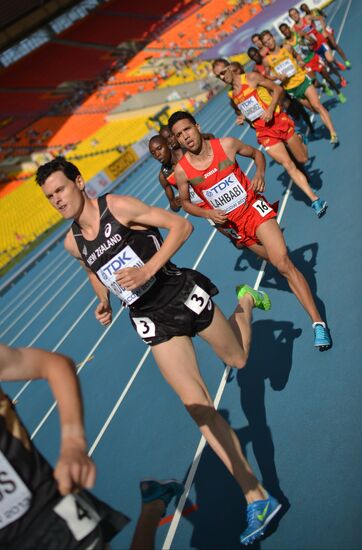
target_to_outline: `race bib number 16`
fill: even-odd
[[[260,199],[255,202],[252,205],[262,217],[264,217],[270,212],[272,212],[272,208],[262,200]]]

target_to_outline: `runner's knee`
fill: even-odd
[[[285,251],[286,252],[279,255],[274,259],[271,262],[275,268],[279,271],[280,274],[286,277],[289,273],[293,265],[288,256],[287,252]]]

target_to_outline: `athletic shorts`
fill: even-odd
[[[330,49],[328,45],[325,43],[324,43],[314,52],[323,57],[325,56],[325,52],[329,50]]]
[[[155,303],[155,308],[145,314],[135,308],[130,308],[129,314],[133,326],[146,344],[155,345],[165,342],[176,336],[184,336],[193,337],[198,333],[207,328],[212,323],[214,312],[214,304],[211,297],[217,294],[218,290],[214,284],[204,275],[192,269],[182,269],[185,274],[185,284],[178,294],[171,299],[167,304],[159,309]]]
[[[282,112],[282,113],[275,115],[271,125],[269,122],[265,127],[259,128],[256,129],[256,135],[258,143],[262,145],[266,150],[271,147],[281,142],[285,142],[289,140],[294,134],[295,130],[295,126],[293,121],[286,113]]]
[[[237,248],[249,247],[255,244],[259,243],[256,234],[258,227],[267,220],[275,218],[277,215],[277,209],[278,203],[271,205],[268,202],[262,195],[258,194],[255,197],[254,201],[251,201],[241,218],[236,222],[229,220],[221,226],[223,233],[227,232]]]
[[[310,85],[312,85],[312,81],[311,81],[310,77],[306,76],[303,82],[298,86],[297,87],[286,90],[288,94],[297,99],[301,99],[305,98],[305,92]]]
[[[305,68],[306,72],[312,71],[320,73],[323,69],[325,66],[323,59],[317,54],[316,54],[306,63]]]
[[[129,518],[116,511],[86,491],[81,492],[58,498],[51,507],[49,505],[36,516],[29,529],[22,534],[21,538],[17,538],[6,545],[6,550],[83,550],[90,549],[99,550],[104,548],[106,543],[110,541],[129,522]]]

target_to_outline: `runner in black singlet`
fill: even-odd
[[[229,425],[217,411],[199,371],[191,337],[198,334],[209,343],[224,363],[237,368],[245,367],[250,348],[252,308],[270,309],[270,302],[265,293],[258,292],[246,286],[238,290],[239,303],[229,323],[211,298],[219,291],[209,279],[197,271],[178,268],[169,260],[191,234],[192,226],[188,220],[160,208],[150,207],[133,197],[111,195],[91,200],[84,191],[85,183],[76,166],[60,157],[38,168],[37,181],[49,201],[65,219],[74,220],[72,228],[66,236],[65,247],[85,268],[99,301],[95,317],[105,326],[113,320],[109,296],[110,290],[129,308],[132,324],[143,340],[152,346],[152,352],[161,372],[180,398],[211,447],[224,463],[241,488],[248,503],[248,527],[240,539],[243,544],[249,543],[261,536],[270,520],[280,510],[280,504],[268,494],[256,478],[242,452],[239,441]],[[166,238],[162,240],[158,227],[168,230]]]

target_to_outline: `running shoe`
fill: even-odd
[[[324,322],[316,322],[312,324],[314,332],[314,346],[321,351],[328,350],[331,346],[331,341],[328,330]]]
[[[342,87],[346,87],[347,85],[347,83],[346,78],[345,80],[342,76],[340,83],[340,84]]]
[[[252,543],[263,535],[267,526],[281,508],[281,504],[276,499],[269,495],[267,499],[253,502],[247,506],[247,520],[248,526],[242,534],[240,538],[240,544],[247,545]]]
[[[343,71],[346,70],[346,66],[343,64],[337,61],[335,61],[335,63],[339,69]]]
[[[327,209],[328,205],[326,201],[320,198],[319,198],[311,203],[311,206],[315,211],[318,217],[318,218],[322,217],[325,213]]]
[[[246,294],[251,295],[253,299],[255,307],[267,311],[271,309],[271,302],[269,297],[266,293],[262,291],[258,291],[252,288],[248,285],[244,284],[245,285],[240,285],[236,287],[237,298],[239,299]]]
[[[344,104],[345,102],[346,104],[347,99],[344,95],[343,93],[339,93],[337,96],[340,103]]]
[[[167,507],[170,502],[173,498],[181,495],[184,491],[184,485],[175,479],[167,480],[160,481],[152,479],[145,479],[140,482],[140,489],[143,503],[148,503],[158,499],[162,500],[165,504],[165,511],[163,515],[165,515]]]
[[[345,67],[346,65],[347,69],[351,69],[352,67],[351,63],[347,60],[345,62]]]
[[[337,134],[331,134],[330,141],[330,143],[334,145],[338,145],[339,144],[339,140]]]
[[[328,86],[324,86],[324,88],[323,89],[327,96],[331,97],[333,96],[333,92]]]

